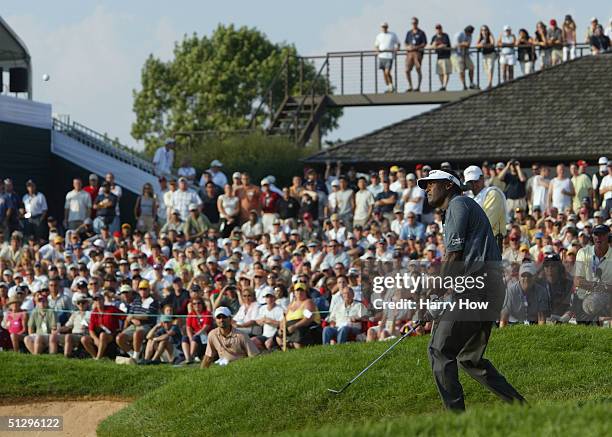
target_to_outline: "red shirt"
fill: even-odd
[[[278,202],[280,197],[277,193],[270,191],[262,192],[260,196],[260,203],[263,213],[276,213],[278,209]]]
[[[205,332],[207,332],[212,328],[212,324],[213,320],[211,312],[205,309],[202,313],[198,314],[193,311],[188,314],[187,325],[192,329],[193,333],[199,332],[202,328],[206,326]]]
[[[99,187],[94,187],[90,185],[87,186],[82,189],[89,194],[91,198],[92,206],[95,204],[95,201],[97,197],[99,189]],[[91,217],[94,218],[96,214],[96,210],[92,208],[91,213]]]
[[[99,334],[103,329],[100,327],[104,326],[114,334],[120,329],[120,322],[124,313],[115,307],[110,305],[105,305],[103,311],[104,314],[97,313],[93,310],[90,317],[89,328],[90,331],[95,332]]]

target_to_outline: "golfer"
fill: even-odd
[[[465,410],[463,390],[458,378],[458,365],[462,367],[468,374],[505,401],[509,402],[518,401],[523,402],[524,398],[514,389],[489,361],[483,358],[493,324],[501,309],[505,292],[501,271],[501,256],[487,216],[481,207],[472,199],[462,195],[462,185],[458,177],[450,171],[434,170],[427,177],[418,180],[418,186],[426,191],[429,204],[444,211],[444,236],[445,252],[441,274],[446,284],[446,277],[456,278],[460,276],[485,277],[485,286],[481,289],[466,290],[460,294],[455,290],[454,300],[471,299],[488,303],[487,311],[445,311],[434,324],[428,351],[435,381],[445,407],[450,410],[461,411]]]

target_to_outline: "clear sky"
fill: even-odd
[[[612,2],[603,0],[575,1],[531,1],[519,0],[491,1],[479,0],[410,2],[406,0],[311,0],[306,2],[270,0],[253,1],[235,0],[224,2],[199,0],[176,0],[172,2],[153,0],[131,0],[85,1],[81,0],[29,1],[3,1],[2,16],[30,48],[34,69],[34,99],[52,103],[56,114],[69,114],[75,120],[97,130],[118,138],[127,145],[140,147],[130,136],[130,126],[134,119],[132,111],[132,90],[139,88],[141,67],[150,53],[164,60],[171,58],[174,42],[191,33],[210,34],[218,23],[254,26],[266,33],[272,41],[287,41],[295,44],[302,55],[323,54],[329,51],[370,50],[381,22],[386,21],[402,40],[412,16],[419,16],[423,29],[430,35],[436,22],[442,23],[450,35],[468,25],[488,24],[496,35],[506,23],[514,28],[525,27],[532,32],[538,20],[562,19],[569,12],[578,24],[578,36],[582,38],[589,20],[593,15],[606,24],[612,15]],[[327,136],[331,140],[345,140],[429,109],[426,105],[347,109],[338,129]],[[51,76],[51,81],[43,82],[40,78],[45,72]]]

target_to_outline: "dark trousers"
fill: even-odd
[[[462,367],[469,375],[506,402],[512,402],[516,400],[523,402],[524,398],[519,394],[483,355],[487,346],[493,322],[444,320],[444,316],[440,321],[435,322],[429,346],[428,353],[437,387],[444,404],[447,409],[463,411],[465,409],[463,389],[459,381],[458,366]]]

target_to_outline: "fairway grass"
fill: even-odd
[[[327,388],[339,388],[387,348],[391,343],[352,344],[271,354],[205,370],[152,366],[136,367],[50,357],[34,357],[0,353],[0,366],[7,377],[0,389],[1,399],[21,399],[41,397],[110,397],[136,400],[131,405],[106,419],[98,428],[99,435],[251,435],[259,433],[286,433],[290,435],[401,435],[409,434],[519,435],[557,435],[561,433],[588,435],[605,435],[609,431],[612,408],[612,330],[577,326],[518,326],[494,332],[486,355],[531,404],[527,407],[508,406],[462,373],[468,413],[461,415],[443,412],[432,378],[426,353],[428,337],[409,338],[338,397],[328,393]]]

